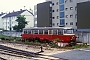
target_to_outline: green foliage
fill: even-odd
[[[27,24],[26,17],[25,19],[24,15],[18,15],[16,20],[18,23],[18,25],[16,25],[12,28],[15,30],[20,31],[21,30],[22,32],[23,29],[23,27],[24,29]]]
[[[58,38],[56,38],[51,41],[55,42],[53,43],[60,42],[62,41]]]

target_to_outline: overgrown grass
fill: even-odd
[[[83,45],[79,45],[71,46],[67,46],[64,48],[69,49],[77,49],[84,48],[88,48],[88,45],[84,44]]]

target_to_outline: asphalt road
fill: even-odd
[[[53,56],[66,59],[71,60],[90,60],[90,48],[85,48],[87,49],[79,49],[66,52],[62,53],[54,54]]]

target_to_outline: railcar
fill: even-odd
[[[69,43],[76,42],[76,35],[74,33],[74,29],[71,27],[35,27],[31,28],[25,28],[23,29],[22,38],[23,41],[30,40],[28,41],[33,41],[37,40],[41,42],[46,41],[47,42],[51,42],[57,40],[59,41],[60,39],[60,42],[65,43]]]

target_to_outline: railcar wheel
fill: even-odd
[[[25,42],[24,38],[23,40],[22,38],[22,42]]]
[[[69,46],[75,46],[76,45],[76,41],[73,41],[69,43]]]

